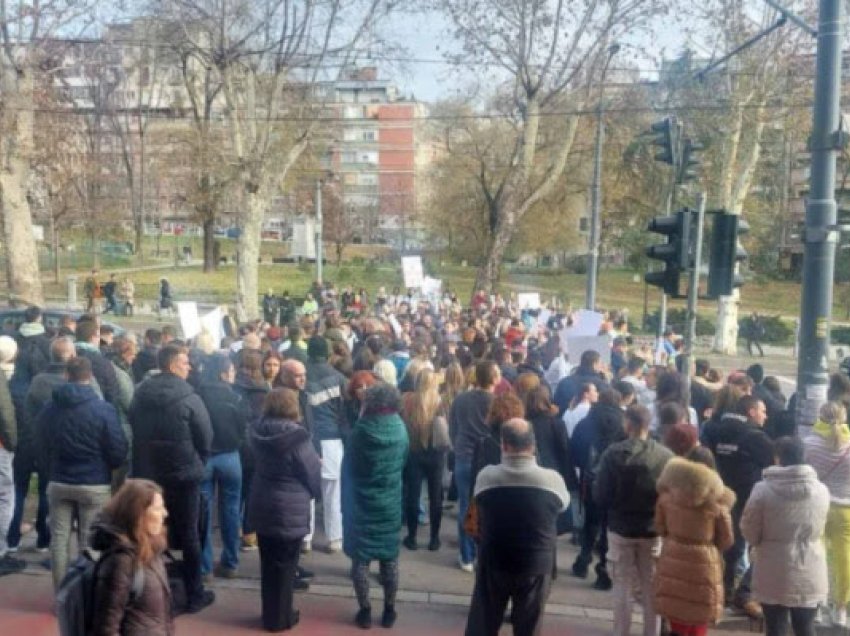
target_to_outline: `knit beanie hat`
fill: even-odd
[[[329,356],[329,345],[327,340],[323,336],[315,335],[310,338],[308,345],[308,355],[311,360],[326,360]]]
[[[17,342],[11,337],[4,335],[0,337],[0,368],[6,375],[7,379],[10,378],[14,370],[14,362],[17,352]]]

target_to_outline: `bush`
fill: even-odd
[[[672,328],[676,334],[684,334],[687,326],[686,323],[687,313],[685,309],[668,309],[666,325]],[[696,336],[707,336],[714,335],[715,331],[715,324],[713,320],[697,314]],[[647,317],[647,331],[656,334],[659,322],[659,309]]]
[[[833,327],[831,330],[831,342],[834,344],[850,345],[850,327]]]
[[[764,335],[761,339],[762,342],[774,344],[783,344],[787,343],[793,338],[794,332],[793,328],[784,320],[779,316],[761,316],[762,324],[764,328]],[[750,316],[739,320],[739,333],[740,337],[745,338],[752,328],[752,320]]]

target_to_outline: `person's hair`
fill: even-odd
[[[546,385],[541,383],[529,391],[525,399],[525,406],[526,416],[530,419],[537,416],[544,415],[555,415],[558,411],[557,407],[552,403],[549,389]]]
[[[764,369],[762,365],[758,363],[749,366],[746,371],[747,376],[751,378],[755,384],[761,384],[764,378]]]
[[[243,349],[240,353],[240,361],[239,370],[256,382],[263,382],[265,379],[263,375],[263,354],[259,350],[253,349]]]
[[[618,391],[609,388],[598,392],[598,403],[603,405],[614,406],[619,408],[621,399],[621,395]]]
[[[672,428],[678,423],[685,422],[690,426],[688,419],[688,411],[676,402],[670,402],[657,405],[657,411],[658,427],[663,438],[666,431]]]
[[[459,362],[455,360],[448,364],[444,370],[444,376],[443,380],[442,391],[444,402],[447,407],[451,405],[457,395],[465,389],[466,385],[466,381],[463,370]]]
[[[383,347],[383,338],[379,335],[372,335],[366,339],[364,344],[369,350],[376,358],[380,357]]]
[[[595,365],[600,359],[600,355],[597,351],[591,350],[586,350],[581,354],[580,361],[580,367],[586,370],[592,370]]]
[[[540,376],[532,372],[524,372],[519,375],[514,383],[513,387],[520,400],[524,402],[531,391],[540,386],[541,384]]]
[[[411,440],[416,442],[412,445],[421,449],[427,449],[430,444],[434,419],[441,412],[442,402],[439,392],[440,375],[429,369],[424,369],[416,376],[414,392],[410,394],[405,403],[404,418],[408,428]]]
[[[146,528],[148,508],[152,505],[157,494],[162,495],[162,488],[152,481],[145,479],[135,479],[131,478],[126,480],[105,506],[102,513],[104,519],[135,546],[137,563],[145,565],[151,563],[157,555],[165,551],[167,544],[165,526],[160,536],[151,537]]]
[[[835,373],[830,375],[827,396],[828,401],[838,401],[844,404],[846,408],[850,402],[850,379],[842,373]]]
[[[762,401],[757,397],[749,395],[743,395],[738,401],[736,407],[736,412],[738,415],[747,416],[750,411],[758,405]]]
[[[687,396],[685,392],[685,384],[682,380],[682,376],[677,372],[669,371],[662,374],[657,378],[656,391],[656,403],[662,403],[675,402],[683,406],[687,406],[688,402]]]
[[[621,402],[625,402],[632,396],[636,395],[635,387],[631,383],[621,380],[612,382],[612,388],[621,394]]]
[[[176,339],[178,334],[176,328],[171,325],[164,325],[161,330],[161,336],[166,337],[172,339]]]
[[[290,342],[294,343],[301,340],[303,333],[300,324],[296,322],[292,322],[288,328],[288,334]]]
[[[720,418],[725,414],[735,412],[739,400],[744,394],[740,387],[733,385],[726,385],[720,389],[715,397],[713,408],[713,413],[712,417]]]
[[[633,356],[628,359],[627,365],[627,370],[630,375],[644,368],[646,364],[645,360],[642,358],[637,356]]]
[[[401,408],[401,395],[397,389],[383,382],[380,382],[366,389],[363,400],[363,414],[381,413],[385,414],[390,413],[398,413]]]
[[[112,345],[112,349],[117,356],[122,357],[128,352],[136,349],[136,343],[134,339],[124,335],[120,335],[115,338]]]
[[[283,387],[272,389],[266,396],[263,403],[263,415],[267,417],[299,421],[301,417],[299,406],[298,394],[291,389]]]
[[[576,403],[580,402],[586,395],[590,393],[595,386],[592,382],[586,382],[581,384],[580,383],[578,390],[576,394]]]
[[[831,430],[831,439],[833,446],[836,450],[840,447],[840,442],[841,438],[840,431],[847,421],[847,411],[843,403],[830,401],[822,405],[819,412],[819,416],[820,420],[829,425]]]
[[[738,386],[744,393],[752,391],[754,384],[753,379],[744,373],[737,372],[730,375],[728,382],[729,385]]]
[[[663,435],[663,442],[672,452],[678,456],[685,456],[698,444],[697,429],[689,423],[676,422],[675,424],[669,427]]]
[[[42,311],[40,307],[32,305],[26,308],[24,312],[24,322],[29,323],[37,322],[41,319],[42,315]]]
[[[710,368],[710,362],[705,359],[697,359],[695,362],[695,376],[705,376],[708,372]]]
[[[158,366],[161,371],[168,372],[174,360],[181,354],[185,354],[186,352],[184,348],[180,346],[172,344],[168,344],[160,349],[157,355]]]
[[[73,341],[69,336],[60,336],[53,340],[51,344],[50,353],[51,361],[58,363],[66,363],[77,355],[76,353]]]
[[[794,437],[787,436],[778,438],[774,443],[774,454],[778,461],[780,466],[784,467],[805,464],[805,449],[801,439]]]
[[[92,368],[91,361],[87,358],[83,356],[79,356],[68,361],[66,366],[68,378],[68,381],[72,383],[85,382],[91,380],[92,376]]]
[[[372,371],[365,370],[361,370],[353,373],[348,383],[346,390],[347,396],[349,399],[356,400],[357,398],[356,393],[358,389],[370,387],[377,383],[378,379]]]
[[[530,423],[520,417],[513,417],[502,424],[500,431],[500,438],[503,445],[513,451],[527,451],[533,449],[535,445],[535,441],[534,430]]]
[[[710,368],[706,373],[706,379],[710,382],[715,383],[720,382],[721,378],[720,370],[714,368]]]
[[[208,382],[216,382],[221,381],[221,376],[226,373],[234,366],[232,361],[228,355],[221,353],[214,353],[207,357],[204,367],[205,380]]]
[[[716,471],[716,464],[714,456],[709,448],[701,445],[697,445],[688,452],[685,456],[685,458],[696,463],[702,464]]]
[[[90,342],[93,338],[99,334],[99,328],[96,322],[92,321],[78,321],[75,333],[77,341],[82,342]]]
[[[490,360],[482,360],[475,365],[475,383],[478,388],[486,389],[494,385],[499,372],[498,367],[494,361]]]
[[[764,378],[761,384],[767,390],[772,393],[778,394],[782,394],[781,386],[778,380],[775,376],[768,376]]]
[[[507,392],[496,396],[491,403],[486,417],[486,421],[492,429],[498,431],[503,423],[513,418],[523,418],[525,415],[525,409],[523,403],[517,395],[512,392]]]
[[[101,325],[99,330],[102,337],[105,334],[114,334],[115,330],[113,326],[109,325]]]
[[[625,411],[625,419],[627,427],[634,428],[644,431],[649,429],[651,419],[651,415],[648,409],[642,405],[632,405]]]
[[[150,328],[145,331],[144,338],[146,342],[153,346],[160,346],[162,339],[162,334],[160,330],[154,328]]]
[[[212,334],[205,330],[197,335],[194,340],[195,347],[207,355],[214,353],[218,347],[216,345],[215,340]]]
[[[283,361],[283,360],[281,355],[273,349],[269,349],[263,356],[262,361],[263,377],[268,380],[272,381],[276,379],[275,377],[271,378],[265,378],[265,363],[270,359],[276,359],[281,366]],[[278,369],[278,374],[280,372]]]

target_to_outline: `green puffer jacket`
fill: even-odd
[[[395,560],[399,552],[399,534],[402,523],[402,474],[407,458],[409,443],[406,428],[398,414],[367,415],[356,422],[349,438],[343,461],[342,505],[343,509],[344,552],[355,561]]]

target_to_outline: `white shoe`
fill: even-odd
[[[459,556],[458,560],[458,564],[461,570],[468,573],[474,573],[474,568],[473,563],[466,563]]]
[[[842,606],[834,609],[833,614],[832,620],[834,625],[842,626],[843,627],[847,625],[847,611],[846,606]]]
[[[328,552],[333,554],[334,553],[338,553],[342,551],[342,542],[339,540],[334,540],[329,543],[328,548]]]
[[[308,541],[303,541],[301,547],[301,553],[303,554],[307,554],[311,552],[312,550],[312,543]]]

